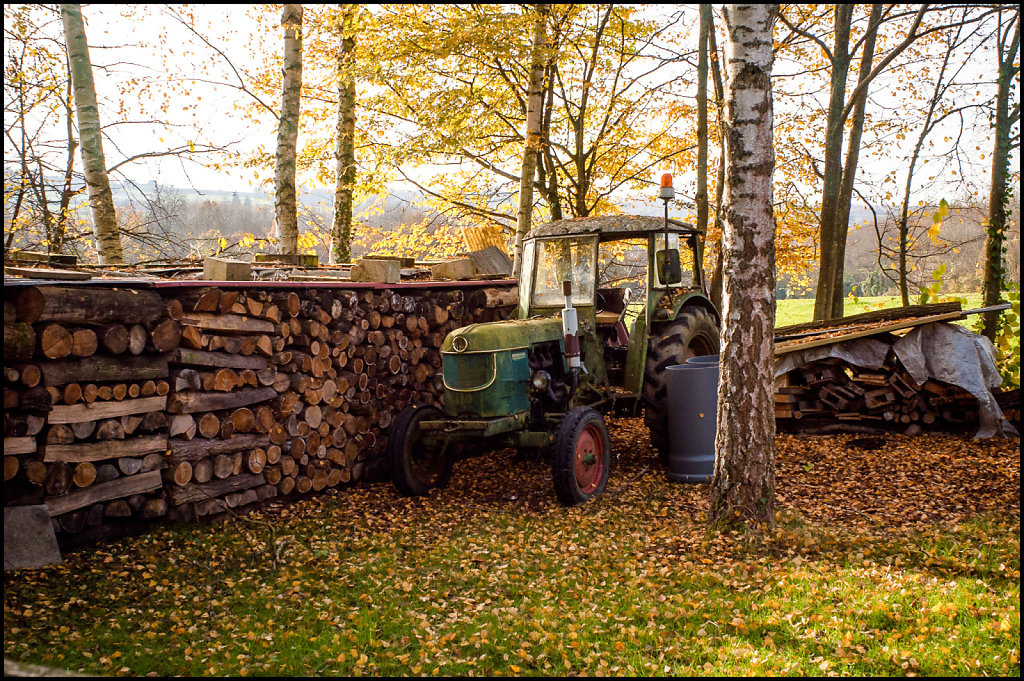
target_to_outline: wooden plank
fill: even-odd
[[[41,252],[21,250],[12,250],[7,253],[7,258],[15,261],[34,262],[40,262],[54,265],[75,266],[79,263],[76,255],[69,255]]]
[[[53,407],[47,418],[49,424],[73,423],[118,417],[130,414],[145,413],[164,409],[167,404],[167,395],[117,401],[94,402],[90,404],[61,405]]]
[[[211,313],[207,312],[185,312],[178,321],[183,325],[190,325],[205,329],[221,331],[230,331],[250,333],[275,333],[275,328],[272,322],[262,319],[255,318],[244,315]]]
[[[71,270],[40,268],[30,268],[10,267],[4,266],[4,275],[18,276],[36,279],[63,280],[87,280],[92,278],[91,273]]]
[[[266,483],[263,474],[256,474],[246,473],[222,479],[200,484],[194,483],[189,483],[183,486],[172,486],[167,489],[170,502],[174,505],[196,502],[218,497],[231,492],[249,489]]]
[[[142,456],[149,453],[167,451],[168,445],[168,437],[164,434],[125,439],[72,444],[44,445],[43,450],[43,462],[55,462],[59,461],[69,463],[92,462],[123,457]]]
[[[51,516],[59,515],[100,502],[126,497],[136,494],[140,494],[160,489],[163,485],[160,471],[153,471],[145,473],[122,477],[103,483],[93,485],[65,495],[46,499],[45,503]]]
[[[168,404],[168,411],[174,414],[202,412],[236,408],[270,400],[277,396],[277,392],[271,387],[263,387],[222,393],[186,391],[177,393]]]
[[[895,322],[826,338],[817,338],[806,341],[792,341],[775,344],[775,356],[806,349],[827,345],[912,327],[930,323],[949,321],[960,318],[961,313],[957,311],[943,314]]]
[[[6,456],[11,455],[32,453],[36,451],[36,443],[37,439],[34,437],[5,437],[3,443],[3,454]]]
[[[832,320],[821,320],[775,328],[775,337],[780,337],[792,335],[806,335],[801,332],[820,333],[826,333],[849,326],[858,326],[863,324],[907,320],[934,316],[961,310],[961,304],[957,301],[943,303],[936,303],[871,311]]]
[[[170,452],[170,463],[175,464],[185,461],[193,462],[218,455],[227,454],[259,448],[266,448],[270,446],[270,441],[268,436],[264,434],[239,434],[227,439],[211,439],[196,438],[192,440],[173,438],[169,440],[168,445]]]
[[[249,356],[183,348],[179,347],[172,355],[172,361],[179,364],[198,366],[261,370],[269,366],[268,361],[265,357],[253,355]]]

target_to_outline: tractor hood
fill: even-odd
[[[443,341],[441,352],[455,354],[503,351],[515,348],[526,348],[535,343],[562,339],[563,334],[560,316],[553,317],[537,317],[530,319],[474,324],[453,330]]]

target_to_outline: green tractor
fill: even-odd
[[[404,495],[419,496],[447,484],[454,461],[478,449],[486,451],[509,446],[551,454],[555,494],[564,505],[576,505],[604,492],[611,464],[609,435],[601,413],[633,411],[642,404],[653,444],[664,456],[668,445],[666,368],[696,356],[719,353],[719,314],[709,299],[701,267],[701,234],[688,224],[668,219],[664,219],[642,216],[589,217],[554,221],[532,230],[524,240],[517,320],[468,325],[450,332],[442,344],[444,411],[430,405],[410,405],[392,423],[387,455],[391,478]]]

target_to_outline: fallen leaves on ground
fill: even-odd
[[[402,498],[389,483],[361,486],[291,503],[277,501],[250,518],[214,525],[161,528],[135,538],[73,553],[59,567],[5,572],[5,657],[110,675],[766,675],[1019,674],[1019,439],[975,441],[958,435],[885,436],[875,449],[858,447],[853,435],[777,437],[778,527],[763,536],[707,532],[708,485],[671,484],[639,418],[609,424],[615,456],[606,494],[580,507],[565,509],[555,500],[548,462],[503,450],[457,463],[450,485],[424,498]]]

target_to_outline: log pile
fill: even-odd
[[[382,454],[392,419],[406,404],[441,403],[440,346],[448,331],[468,323],[506,318],[514,301],[487,291],[470,293],[471,309],[462,290],[400,292],[385,290],[308,289],[279,291],[207,288],[169,298],[167,314],[182,325],[182,346],[171,359],[169,468],[164,474],[173,516],[214,515],[276,496],[314,492],[363,479],[372,460]]]
[[[117,534],[110,528],[164,517],[180,520],[244,511],[273,496],[312,493],[380,475],[389,425],[400,410],[411,403],[441,404],[440,345],[449,331],[465,324],[508,318],[515,301],[514,289],[304,289],[189,287],[142,290],[71,286],[37,286],[17,289],[5,299],[4,392],[4,496],[6,505],[47,504],[60,540]]]
[[[176,347],[181,336],[177,323],[161,320],[161,299],[154,291],[87,287],[38,286],[16,289],[18,296],[5,296],[4,475],[4,505],[46,504],[58,534],[74,534],[124,519],[148,520],[166,515],[168,507],[162,493],[161,473],[167,444],[168,352]]]
[[[880,369],[867,369],[850,364],[838,358],[829,358],[811,362],[778,377],[775,383],[775,414],[780,430],[793,431],[813,429],[825,423],[850,422],[879,429],[918,432],[922,430],[965,431],[976,429],[978,425],[978,400],[962,388],[931,379],[919,385],[904,368],[891,349]]]

